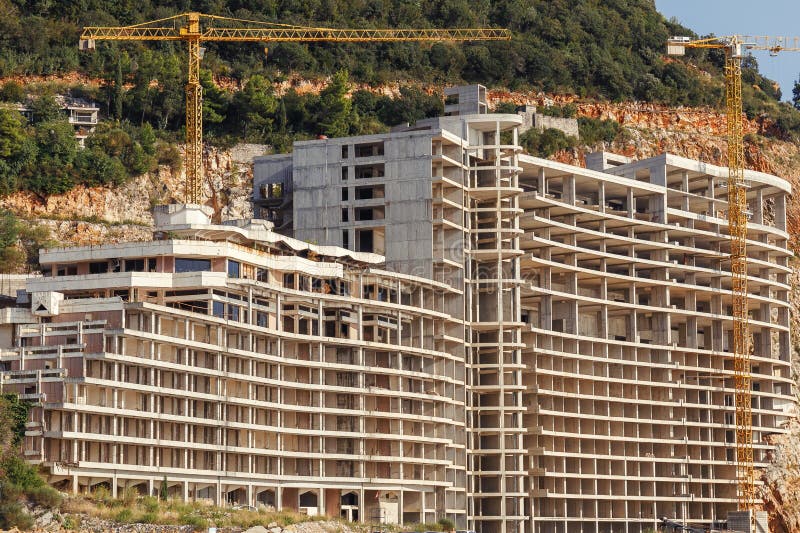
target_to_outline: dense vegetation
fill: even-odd
[[[34,117],[30,123],[12,106],[0,107],[0,194],[6,194],[20,189],[28,190],[43,196],[68,191],[77,184],[96,185],[113,185],[122,183],[129,176],[143,173],[154,168],[158,161],[156,156],[157,140],[153,129],[148,122],[137,128],[127,121],[121,125],[112,121],[100,124],[96,132],[87,139],[85,149],[81,150],[75,138],[74,129],[52,96],[47,94],[33,97],[28,105]],[[0,98],[23,90],[14,82],[7,82],[0,91]]]
[[[203,65],[215,73],[246,83],[258,75],[270,81],[293,72],[311,77],[328,76],[347,69],[354,80],[375,84],[406,79],[440,83],[474,82],[518,88],[530,88],[617,100],[632,99],[678,104],[719,106],[723,90],[720,76],[724,57],[719,50],[691,50],[688,61],[717,75],[709,79],[686,61],[664,58],[665,42],[670,35],[695,35],[689,30],[659,15],[652,0],[438,0],[423,2],[403,0],[297,0],[142,1],[0,0],[5,17],[0,23],[0,76],[21,73],[46,74],[78,70],[109,81],[103,102],[110,115],[139,125],[146,121],[158,129],[179,129],[183,119],[184,52],[180,43],[102,43],[95,54],[80,53],[76,47],[81,26],[141,23],[190,10],[225,16],[305,25],[322,24],[337,27],[458,27],[493,26],[510,28],[515,36],[511,42],[440,43],[320,44],[274,43],[267,58],[260,46],[243,43],[208,43]],[[749,67],[746,94],[749,112],[789,112],[789,105],[778,108],[773,84]],[[132,91],[121,91],[122,82],[133,84]]]
[[[21,455],[20,446],[24,437],[25,425],[28,418],[29,403],[19,400],[17,396],[3,393],[0,397],[0,529],[7,530],[16,527],[20,529],[29,529],[34,522],[22,503],[26,500],[44,507],[57,507],[62,501],[59,493],[45,484],[34,466],[27,463]]]
[[[19,218],[10,211],[0,210],[0,273],[20,273],[20,271],[31,272],[40,270],[39,259],[39,250],[43,248],[49,248],[57,244],[52,238],[49,228],[40,224],[32,224]]]
[[[407,0],[202,0],[118,0],[0,0],[5,17],[0,22],[0,76],[80,72],[103,81],[99,86],[20,86],[12,81],[0,88],[0,100],[11,104],[25,102],[35,113],[30,125],[9,106],[0,109],[0,194],[22,189],[44,196],[63,192],[77,185],[116,185],[159,164],[181,165],[173,142],[181,139],[184,125],[185,52],[182,43],[99,43],[95,53],[79,52],[76,45],[82,26],[135,24],[192,10],[245,19],[340,27],[508,27],[514,34],[512,42],[332,44],[273,43],[266,57],[261,46],[244,43],[207,43],[201,78],[204,89],[204,129],[207,142],[225,146],[241,140],[271,144],[277,152],[290,149],[292,141],[320,135],[337,136],[380,132],[393,125],[441,113],[441,95],[404,87],[398,100],[360,90],[346,98],[352,81],[370,84],[410,80],[438,85],[472,82],[614,100],[633,99],[671,104],[721,106],[723,54],[718,50],[691,50],[685,59],[666,58],[663,49],[669,35],[696,35],[656,12],[653,0],[437,0],[414,2]],[[781,135],[800,135],[800,112],[782,102],[774,84],[760,75],[754,58],[744,63],[745,110],[750,117],[765,113],[776,120]],[[56,92],[97,101],[106,120],[88,140],[80,151],[52,97]],[[290,75],[331,79],[321,94],[301,94],[292,90],[278,98],[272,85]],[[576,142],[554,131],[528,133],[522,140],[531,153],[547,155]],[[583,144],[607,142],[620,133],[618,126],[580,119]],[[569,106],[545,111],[570,115]],[[221,77],[229,81],[223,89],[212,81]]]
[[[553,91],[620,99],[664,100],[673,103],[718,103],[701,77],[681,62],[663,61],[664,44],[670,35],[692,35],[690,31],[666,20],[656,11],[652,0],[583,0],[433,0],[425,3],[400,0],[255,0],[189,1],[185,0],[143,1],[0,0],[5,16],[0,29],[0,75],[24,72],[44,74],[76,70],[111,79],[120,72],[124,78],[160,80],[166,100],[161,119],[168,121],[179,114],[183,56],[180,44],[129,44],[101,46],[96,55],[80,54],[76,48],[80,28],[85,25],[116,25],[140,23],[190,10],[225,16],[306,25],[323,23],[335,27],[465,27],[486,26],[507,27],[515,33],[513,42],[421,45],[414,43],[387,43],[370,45],[278,43],[271,47],[269,59],[256,45],[208,43],[204,63],[217,73],[245,80],[255,73],[296,71],[306,75],[330,75],[341,69],[350,70],[356,80],[379,83],[405,78],[432,81],[475,81],[512,87],[527,86]],[[138,107],[152,105],[152,100],[139,99]],[[709,54],[697,52],[694,59],[702,60]]]

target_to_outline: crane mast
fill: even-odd
[[[742,92],[742,50],[768,50],[773,56],[782,51],[800,51],[800,37],[746,36],[734,35],[730,36],[692,40],[687,37],[674,37],[668,41],[667,52],[671,55],[683,55],[685,48],[705,48],[722,49],[725,53],[725,75],[728,163],[729,172],[727,181],[728,199],[728,221],[730,241],[730,263],[732,302],[736,443],[736,465],[738,510],[754,512],[756,499],[753,442],[752,415],[752,380],[748,301],[747,224],[747,183],[744,176],[744,134]]]
[[[238,19],[191,12],[135,25],[115,27],[85,27],[82,33],[80,45],[81,49],[93,49],[97,40],[120,41],[186,41],[188,50],[188,79],[186,87],[186,163],[185,202],[197,204],[201,202],[203,169],[202,154],[202,87],[200,81],[200,66],[203,53],[202,42],[352,42],[427,41],[510,40],[511,34],[507,29],[479,28],[439,29],[345,29],[298,26]]]

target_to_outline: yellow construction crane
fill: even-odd
[[[81,34],[80,49],[93,49],[96,40],[121,41],[185,41],[188,46],[188,82],[186,86],[186,203],[199,203],[201,199],[202,159],[202,88],[199,77],[200,65],[203,53],[202,42],[353,42],[424,41],[510,40],[510,32],[505,29],[472,28],[468,29],[342,29],[298,26],[238,19],[191,12],[131,26],[113,27],[86,27]]]
[[[730,238],[730,254],[733,306],[733,330],[735,385],[735,410],[737,463],[738,509],[742,511],[754,511],[755,491],[751,398],[751,364],[748,327],[747,257],[746,252],[747,226],[747,184],[744,178],[742,79],[741,61],[745,50],[767,50],[772,56],[782,51],[800,51],[800,37],[747,36],[734,35],[693,40],[687,37],[673,37],[668,41],[667,52],[671,55],[683,55],[686,48],[702,48],[723,49],[725,54],[726,106],[729,171],[727,183],[728,195],[728,218]]]

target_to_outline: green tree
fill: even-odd
[[[349,80],[349,73],[345,70],[340,70],[334,75],[326,88],[321,91],[318,107],[315,116],[315,120],[320,130],[319,132],[330,137],[339,137],[349,135],[353,121],[352,106],[351,100],[347,96]]]
[[[792,99],[791,101],[795,109],[800,110],[800,78],[795,82],[792,91]]]
[[[122,120],[123,110],[124,88],[124,81],[122,65],[122,59],[118,57],[116,64],[113,87],[113,95],[112,99],[113,107],[113,118],[118,121]]]
[[[78,152],[78,145],[74,135],[74,129],[66,120],[59,118],[59,119],[41,123],[36,126],[35,131],[35,137],[38,147],[39,161],[44,161],[51,160],[67,164],[73,161]]]
[[[0,446],[4,449],[9,446],[15,447],[20,445],[24,439],[25,427],[31,405],[28,401],[20,400],[16,394],[2,394],[0,399]],[[18,223],[15,216],[7,211],[0,213],[0,246],[9,245],[6,236],[7,229],[18,234]],[[11,223],[6,222],[11,218]],[[12,242],[16,241],[15,237]]]
[[[560,130],[549,128],[540,131],[535,128],[532,128],[520,136],[519,143],[529,154],[539,157],[548,157],[560,150],[571,149],[576,145],[576,139],[565,134]]]
[[[117,185],[123,183],[129,175],[139,175],[154,169],[156,165],[155,152],[155,135],[148,123],[138,129],[128,124],[121,126],[109,123],[105,123],[98,126],[96,130],[86,141],[87,150],[79,156],[80,175],[84,176],[81,181],[89,185]]]
[[[41,270],[39,259],[39,251],[42,249],[52,248],[59,243],[52,238],[51,230],[47,226],[40,224],[21,224],[21,226],[18,243],[25,255],[25,270],[28,272],[36,272]]]
[[[278,105],[271,83],[261,75],[253,75],[247,82],[242,90],[234,95],[232,106],[234,110],[232,117],[236,120],[235,124],[242,128],[244,137],[251,140],[265,140],[272,131],[273,118]]]
[[[73,170],[73,163],[78,153],[78,147],[72,126],[65,120],[54,120],[36,125],[34,134],[36,158],[28,161],[20,173],[23,187],[43,197],[52,194],[58,194],[68,191],[75,185],[76,181]]]
[[[17,103],[25,101],[26,95],[23,85],[13,80],[4,83],[0,91],[0,100]]]
[[[100,148],[95,146],[81,151],[76,162],[75,166],[80,176],[82,182],[90,186],[101,185],[118,185],[123,183],[128,176],[128,172],[119,158],[110,156]]]
[[[167,480],[166,476],[164,476],[161,483],[159,493],[159,499],[165,502],[168,498],[168,487]]]
[[[227,92],[219,88],[214,81],[211,71],[204,69],[200,70],[200,79],[203,90],[203,121],[206,132],[213,133],[220,131],[217,125],[221,125],[225,121],[230,103],[230,98]]]
[[[147,154],[152,155],[156,154],[156,143],[157,139],[154,131],[152,127],[149,123],[145,123],[138,130],[137,140],[141,145],[143,149]]]
[[[33,123],[38,124],[55,121],[63,117],[63,114],[60,106],[52,95],[42,95],[32,101],[29,106],[33,117]]]
[[[7,273],[17,272],[19,266],[23,261],[22,253],[17,246],[21,229],[18,219],[9,211],[3,210],[0,214],[0,272]],[[13,421],[16,424],[20,423],[18,419],[20,414],[19,406],[13,402],[11,398],[3,396],[0,400],[0,411],[7,414],[10,417],[15,417]],[[16,447],[21,441],[20,435],[15,428],[15,433],[12,444]],[[24,424],[25,420],[22,421],[22,436],[24,436]],[[27,417],[27,411],[23,414]]]
[[[385,97],[378,104],[377,116],[383,123],[391,126],[403,123],[413,123],[423,118],[443,115],[444,108],[441,95],[437,94],[429,95],[419,88],[402,86],[399,97],[394,99]]]
[[[23,169],[35,161],[37,150],[36,143],[29,133],[26,120],[17,112],[13,110],[0,108],[0,194],[8,194],[18,189],[20,185],[20,175]]]
[[[27,138],[27,134],[25,130],[26,122],[23,116],[16,111],[6,108],[0,108],[0,158],[7,159],[11,158],[20,151]]]

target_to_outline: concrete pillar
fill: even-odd
[[[404,522],[404,515],[403,517],[404,509],[404,492],[401,488],[398,495],[398,524],[402,525]],[[402,449],[402,445],[400,448]]]
[[[359,490],[359,499],[358,503],[359,509],[359,522],[368,522],[367,518],[365,515],[365,503],[364,505],[365,497],[365,492],[363,486]]]
[[[779,229],[785,231],[786,229],[786,196],[783,194],[779,194],[774,197],[773,213],[774,217],[775,226]]]
[[[627,201],[626,199],[627,207],[627,216],[632,219],[635,215],[635,204],[634,200],[633,189],[629,188],[627,190]]]
[[[763,189],[756,189],[756,195],[754,209],[752,216],[751,221],[756,224],[763,224],[763,216],[764,206]]]

